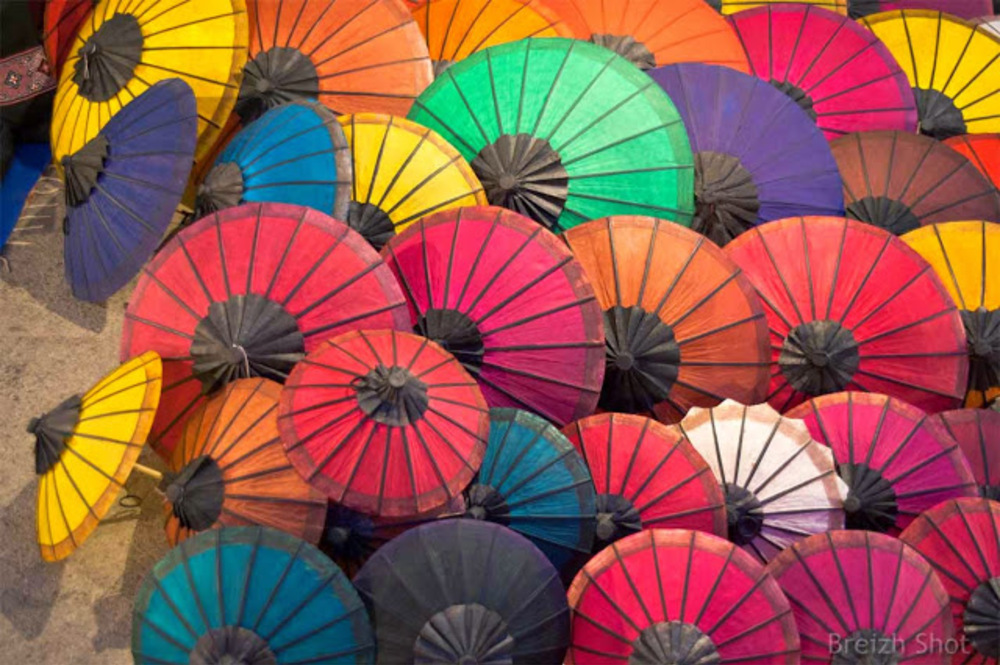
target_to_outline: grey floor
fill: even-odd
[[[24,431],[28,420],[74,393],[83,392],[116,364],[123,313],[131,285],[102,306],[76,302],[63,278],[62,237],[53,212],[43,209],[46,218],[25,223],[13,237],[18,244],[7,248],[9,271],[0,266],[0,489],[0,662],[21,665],[110,665],[132,663],[129,650],[132,601],[146,571],[168,550],[162,530],[162,506],[150,483],[141,478],[129,487],[130,493],[146,497],[138,509],[116,507],[88,541],[67,560],[53,565],[40,560],[35,535],[36,486],[33,456],[33,438]],[[140,461],[162,468],[149,450]]]

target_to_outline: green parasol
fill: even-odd
[[[693,156],[682,120],[670,99],[650,77],[611,51],[589,43],[559,38],[535,38],[504,44],[480,51],[450,67],[418,98],[407,117],[442,134],[470,162],[492,204],[503,206],[528,216],[558,232],[591,219],[628,214],[658,217],[690,225],[694,208]]]

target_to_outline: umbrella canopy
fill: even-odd
[[[848,4],[853,0],[724,0],[706,0],[710,6],[724,14],[732,14],[748,10],[756,7],[795,4],[803,4],[812,5],[842,14],[848,14]]]
[[[963,648],[953,661],[981,665],[994,665],[1000,661],[1000,632],[996,629],[1000,612],[1000,503],[981,499],[958,499],[943,503],[923,513],[900,535],[900,539],[918,551],[937,571],[946,591],[950,596],[950,607],[956,631]]]
[[[594,485],[586,464],[568,439],[550,423],[531,413],[514,409],[491,408],[489,439],[479,473],[465,492],[465,517],[496,522],[526,536],[541,550],[568,582],[589,556],[594,540],[596,511]]]
[[[328,339],[294,369],[283,392],[279,412],[279,431],[289,457],[300,474],[334,501],[366,514],[394,517],[425,513],[445,505],[463,490],[480,467],[489,431],[489,419],[485,401],[474,380],[450,354],[429,339],[389,330],[368,331],[360,330]]]
[[[560,426],[594,411],[604,374],[602,321],[595,295],[579,263],[558,239],[530,220],[510,211],[489,206],[445,211],[419,221],[389,243],[382,254],[397,277],[408,300],[415,331],[435,341],[452,353],[478,382],[489,404],[532,410]]]
[[[788,416],[804,420],[813,438],[831,448],[841,477],[849,488],[844,504],[847,528],[877,531],[896,535],[922,511],[944,500],[977,494],[977,487],[967,460],[955,440],[939,425],[918,409],[900,400],[873,393],[846,392],[815,398],[789,412]]]
[[[362,327],[402,328],[409,325],[402,295],[390,271],[359,234],[322,213],[299,206],[265,203],[231,208],[198,221],[175,236],[144,269],[126,311],[121,348],[123,357],[148,349],[157,350],[164,359],[164,393],[153,430],[152,446],[168,460],[182,429],[184,420],[203,397],[234,379],[258,376],[283,382],[294,364],[327,337]]]
[[[1000,412],[989,409],[973,409],[969,408],[944,412],[933,415],[931,419],[943,426],[956,441],[965,455],[979,488],[979,493],[982,497],[1000,502]]]
[[[317,99],[338,114],[366,111],[405,114],[415,98],[433,79],[426,43],[408,9],[394,0],[286,0],[276,3],[270,0],[250,0],[252,38],[236,111],[243,123],[252,120],[269,108],[297,99]]]
[[[572,36],[611,49],[642,69],[683,62],[702,62],[730,67],[743,72],[748,71],[746,57],[734,32],[727,22],[701,0],[672,0],[666,3],[655,0],[631,0],[626,4],[609,7],[600,0],[543,0],[572,31]]]
[[[1000,270],[1000,225],[984,222],[951,222],[928,226],[906,234],[902,239],[928,262],[942,281],[960,310],[966,333],[968,358],[970,363],[969,388],[966,398],[966,406],[982,407],[1000,395],[1000,289],[994,271]]]
[[[64,63],[71,53],[76,42],[76,36],[90,16],[92,9],[98,4],[96,0],[46,0],[44,12],[44,30],[42,38],[47,60],[54,75],[58,76],[61,72]]]
[[[320,549],[334,560],[352,578],[377,549],[409,529],[441,518],[457,516],[464,511],[464,501],[460,495],[446,505],[426,513],[401,517],[376,517],[355,511],[340,504],[329,502],[324,529],[319,545]]]
[[[917,131],[916,103],[907,78],[892,54],[872,33],[846,16],[815,5],[768,5],[738,13],[730,19],[746,50],[752,73],[773,85],[786,94],[804,110],[830,140],[851,132],[882,130]]]
[[[403,118],[380,114],[364,113],[340,117],[351,150],[352,189],[346,221],[377,249],[381,249],[390,238],[422,217],[450,208],[485,205],[487,200],[480,182],[463,156],[435,132]]]
[[[64,156],[74,154],[97,136],[103,126],[128,103],[158,81],[175,77],[183,79],[195,93],[198,118],[198,140],[195,153],[196,158],[204,157],[212,147],[236,100],[241,69],[246,59],[248,30],[245,0],[204,0],[177,5],[170,0],[150,0],[141,4],[129,0],[99,0],[78,34],[61,73],[54,104],[51,138],[54,159],[58,165]]]
[[[277,425],[277,412],[282,385],[262,378],[236,380],[202,404],[189,418],[180,441],[169,460],[169,467],[173,474],[166,488],[167,537],[171,545],[210,528],[259,525],[274,528],[316,544],[321,537],[327,510],[327,498],[302,480],[288,460],[280,441]]]
[[[796,215],[842,215],[844,207],[840,176],[828,144],[813,122],[791,99],[760,79],[724,68],[698,64],[685,64],[655,69],[650,74],[677,105],[688,131],[694,156],[696,214],[691,227],[722,246],[747,229],[764,222]]]
[[[174,78],[156,83],[128,104],[105,124],[97,135],[75,152],[61,158],[65,182],[66,217],[63,223],[65,274],[75,296],[88,301],[102,302],[129,283],[153,254],[172,220],[187,183],[196,144],[198,118],[195,99],[190,88],[183,80]]]
[[[110,509],[134,466],[151,427],[161,390],[161,361],[155,353],[148,352],[127,362],[102,379],[83,395],[70,397],[50,411],[29,423],[28,431],[35,436],[35,470],[39,476],[37,518],[38,541],[43,559],[53,561],[64,559],[80,546]]]
[[[741,267],[760,295],[772,334],[772,375],[766,401],[782,412],[811,397],[846,390],[880,392],[903,399],[930,412],[957,407],[964,396],[968,373],[965,336],[960,316],[946,290],[924,260],[893,235],[876,227],[841,218],[794,218],[759,227],[727,246],[727,255]]]
[[[246,202],[271,202],[296,204],[313,208],[341,220],[347,216],[351,187],[351,158],[346,138],[336,116],[326,108],[314,102],[298,100],[273,108],[237,134],[220,154],[199,187],[195,210],[198,217]]]
[[[990,0],[848,0],[849,14],[852,18],[859,18],[880,12],[895,10],[919,9],[947,11],[950,15],[966,19],[974,19],[992,12],[994,5]]]
[[[919,132],[938,139],[969,133],[1000,132],[1000,50],[1000,40],[976,28],[975,24],[943,12],[918,9],[907,9],[900,11],[887,11],[862,18],[861,22],[878,37],[893,54],[906,74],[915,96],[919,117]]]
[[[995,187],[1000,188],[1000,134],[979,134],[955,136],[945,140],[945,144],[967,157],[974,166],[993,183]]]
[[[816,442],[803,422],[784,417],[766,404],[747,406],[728,400],[713,409],[694,408],[679,424],[679,429],[710,466],[725,495],[729,539],[766,563],[783,549],[812,534],[844,528],[843,501],[847,494],[847,486],[837,476],[833,454],[829,449]]]
[[[434,66],[434,72],[437,77],[453,63],[485,48],[532,37],[573,37],[571,30],[563,23],[558,14],[546,5],[546,0],[429,0],[413,6],[412,12],[426,40]]]
[[[831,148],[841,174],[847,216],[888,230],[898,235],[928,224],[958,220],[977,219],[1000,221],[1000,195],[995,187],[967,158],[934,139],[901,132],[867,132],[845,136],[832,142]]]
[[[496,524],[467,520],[457,520],[424,525],[408,531],[379,550],[366,564],[353,581],[371,609],[374,621],[380,662],[391,663],[561,663],[569,641],[569,615],[564,588],[555,569],[535,546],[519,535]]]
[[[438,132],[470,161],[492,204],[510,208],[558,231],[609,214],[648,214],[690,223],[693,206],[693,168],[690,147],[683,123],[672,102],[650,79],[622,58],[601,47],[568,39],[538,38],[500,45],[476,53],[451,68],[422,94],[407,117]],[[531,67],[523,65],[530,56]]]
[[[564,428],[563,432],[580,453],[590,471],[597,494],[596,500],[597,522],[592,553],[596,554],[614,541],[644,529],[668,528],[689,529],[720,535],[726,534],[726,517],[724,496],[707,463],[679,431],[648,418],[632,414],[604,413],[578,420]]]
[[[577,576],[568,592],[572,616],[572,642],[566,663],[674,663],[678,665],[697,665],[707,663],[743,662],[768,665],[799,663],[799,642],[791,610],[777,583],[752,557],[721,538],[700,532],[677,529],[656,529],[635,534],[618,541],[593,558]]]
[[[343,572],[312,545],[279,531],[258,527],[234,527],[200,534],[181,543],[160,560],[146,577],[138,593],[133,610],[132,653],[138,665],[202,663],[273,663],[277,665],[307,662],[340,663],[375,663],[375,646],[373,632],[362,601]]]
[[[563,236],[586,272],[604,312],[605,356],[606,367],[600,405],[604,410],[651,413],[664,422],[677,422],[692,405],[712,406],[730,397],[756,403],[766,395],[768,347],[766,319],[751,285],[718,247],[697,233],[671,223],[650,218],[622,216],[593,221],[570,230]]]
[[[943,649],[929,647],[933,640],[942,645],[954,635],[948,616],[948,596],[940,580],[925,559],[896,539],[878,533],[835,531],[812,536],[783,552],[767,567],[791,602],[801,640],[803,660],[839,663],[893,663],[910,660],[928,665],[946,665],[951,659]]]

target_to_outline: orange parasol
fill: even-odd
[[[607,11],[604,0],[543,0],[572,31],[576,38],[590,41],[613,50],[643,69],[683,62],[698,62],[727,66],[749,74],[747,58],[735,30],[705,0],[628,0],[619,10]]]

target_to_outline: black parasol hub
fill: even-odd
[[[422,419],[429,405],[428,386],[403,366],[387,366],[380,363],[365,375],[356,379],[353,384],[359,408],[378,423],[391,426],[407,426]]]
[[[595,503],[596,515],[595,541],[592,551],[596,553],[615,541],[642,530],[642,521],[639,512],[630,500],[619,494],[597,494]]]
[[[757,188],[752,175],[736,156],[714,151],[698,151],[694,156],[696,210],[692,228],[722,246],[756,224],[760,207]]]
[[[479,376],[485,352],[484,339],[476,323],[465,313],[453,309],[431,308],[421,315],[414,327],[414,332],[439,344],[456,358],[472,376]]]
[[[830,320],[816,320],[803,323],[790,330],[783,343],[778,363],[783,376],[796,391],[812,396],[823,395],[844,390],[851,382],[858,369],[860,358],[858,345],[851,331],[838,322]]]
[[[972,592],[969,599],[966,603],[963,618],[964,633],[977,652],[986,658],[1000,658],[1000,575],[981,582]]]
[[[172,506],[173,515],[177,517],[182,527],[196,531],[202,531],[210,528],[220,517],[225,494],[221,469],[212,457],[202,455],[190,461],[168,484],[165,493]]]
[[[984,307],[980,307],[975,310],[962,310],[961,314],[966,333],[970,364],[969,387],[974,390],[984,392],[993,387],[1000,386],[1000,310],[988,310]]]
[[[558,229],[557,221],[563,211],[569,192],[568,175],[560,156],[547,140],[526,134],[504,134],[495,141],[483,147],[472,161],[471,166],[478,177],[491,204],[507,208],[532,219],[553,230]]]
[[[853,19],[859,19],[869,15],[883,11],[882,6],[882,0],[848,0],[848,16]]]
[[[763,506],[757,497],[747,488],[731,483],[726,483],[724,489],[726,500],[726,510],[728,525],[728,537],[731,542],[742,546],[751,542],[759,535],[764,523],[764,513]]]
[[[906,204],[886,196],[867,196],[851,202],[846,207],[845,216],[884,229],[896,235],[900,235],[921,227],[920,220]]]
[[[224,626],[207,631],[201,636],[190,653],[188,662],[192,665],[277,665],[278,659],[266,641],[256,633],[240,626]]]
[[[846,515],[845,524],[846,528],[881,532],[888,532],[896,522],[898,511],[897,497],[891,484],[879,471],[863,463],[839,465],[839,474],[850,490],[843,504]]]
[[[814,100],[807,92],[800,87],[788,81],[782,81],[770,79],[771,84],[790,98],[816,123],[818,116],[814,108]]]
[[[926,89],[914,87],[913,91],[918,111],[920,133],[939,140],[943,140],[955,136],[963,135],[967,133],[965,121],[960,110],[949,96],[935,89]]]
[[[501,616],[492,610],[478,603],[464,603],[449,606],[430,617],[421,628],[413,647],[413,664],[418,665],[513,665],[515,641],[511,635],[507,624]]]
[[[679,374],[681,354],[672,329],[656,315],[637,306],[625,307],[616,305],[604,311],[606,358],[605,376],[599,403],[601,408],[610,411],[632,413],[645,413],[667,398]]]
[[[281,304],[257,294],[231,295],[227,300],[212,303],[207,314],[196,326],[190,349],[194,373],[202,382],[204,391],[208,393],[239,378],[261,377],[280,382],[284,382],[292,368],[305,354],[304,339],[296,320]]]
[[[350,227],[362,235],[375,249],[380,250],[395,234],[395,225],[390,216],[377,205],[369,202],[350,201],[346,222]]]
[[[296,48],[275,46],[254,56],[244,67],[243,78],[235,109],[241,120],[245,124],[257,119],[268,110],[285,103],[303,99],[316,100],[319,95],[319,81],[316,68],[311,59]]]
[[[244,180],[242,171],[238,164],[229,162],[214,165],[199,187],[195,204],[195,217],[199,218],[226,208],[237,206],[243,201],[244,187]]]
[[[329,552],[339,559],[349,561],[363,561],[375,548],[373,541],[374,531],[374,525],[371,519],[362,513],[350,509],[343,506],[331,504],[327,512],[326,521],[320,543],[321,549]]]
[[[721,662],[721,657],[712,639],[694,624],[680,621],[666,621],[653,624],[644,629],[632,643],[633,650],[627,665],[716,665]]]
[[[65,176],[65,192],[67,206],[76,207],[86,203],[97,184],[99,177],[103,173],[110,149],[109,141],[103,135],[99,133],[76,152],[71,155],[67,155],[62,158],[62,164]]]
[[[490,521],[509,526],[511,513],[504,496],[497,490],[491,486],[478,483],[473,483],[465,492],[465,499],[466,507],[464,516],[473,519]]]
[[[132,80],[135,69],[141,61],[144,40],[139,22],[132,14],[117,13],[98,28],[77,51],[78,58],[75,62],[73,80],[76,84],[80,95],[92,102],[104,102],[110,100]]]
[[[623,57],[637,67],[645,71],[656,67],[655,57],[645,44],[630,35],[602,34],[595,33],[591,36],[589,41],[612,51]]]
[[[54,467],[58,462],[66,447],[66,440],[71,436],[79,420],[82,403],[81,395],[73,395],[62,402],[52,410],[36,418],[32,418],[27,427],[27,432],[35,436],[35,469],[37,475],[43,475]]]

